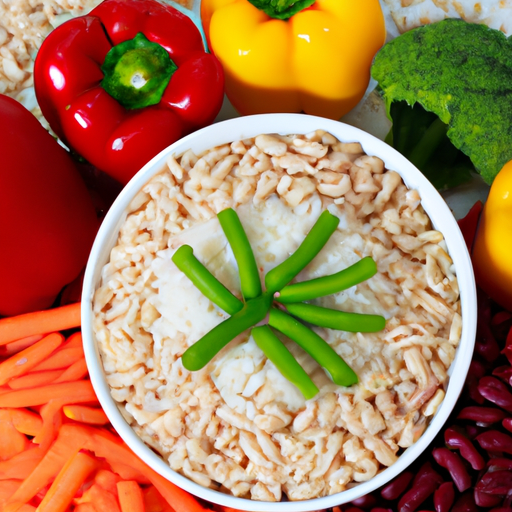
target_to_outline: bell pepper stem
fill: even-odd
[[[267,14],[269,16],[273,18],[285,20],[288,19],[299,12],[311,6],[316,0],[249,0],[250,3]]]
[[[127,109],[136,109],[158,104],[173,74],[177,68],[176,64],[172,61],[167,52],[160,44],[149,41],[142,33],[138,33],[133,39],[125,41],[113,47],[107,54],[101,68],[104,74],[101,86],[115,99]]]

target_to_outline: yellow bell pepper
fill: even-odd
[[[243,115],[273,112],[302,112],[334,119],[338,119],[352,109],[362,98],[369,84],[371,63],[375,54],[385,42],[385,23],[379,0],[232,0],[201,0],[201,17],[210,48],[220,61],[225,71],[226,94],[237,111]],[[272,16],[286,17],[286,13],[301,9],[286,19],[278,19]],[[284,13],[274,11],[276,4],[282,7]]]
[[[507,309],[512,311],[512,161],[509,161],[500,171],[494,180],[484,207],[475,239],[472,256],[474,269],[477,282],[482,289],[493,299]]]

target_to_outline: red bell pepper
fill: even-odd
[[[99,169],[104,171],[124,184],[147,162],[161,150],[184,135],[213,122],[222,105],[224,86],[224,77],[221,65],[213,55],[205,52],[200,32],[188,17],[172,7],[153,0],[105,0],[87,15],[70,20],[56,28],[44,41],[36,56],[34,74],[36,95],[43,114],[56,134],[75,151]]]
[[[2,159],[0,176],[0,315],[11,316],[50,307],[62,288],[77,277],[86,263],[99,222],[90,196],[77,168],[69,155],[26,108],[16,101],[0,94],[0,122],[2,129],[0,140],[0,152]]]

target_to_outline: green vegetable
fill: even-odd
[[[176,265],[206,297],[223,310],[231,315],[235,314],[243,308],[243,303],[237,298],[221,283],[212,275],[209,271],[193,254],[193,249],[187,245],[182,245],[171,258]]]
[[[253,252],[245,232],[238,216],[233,209],[229,208],[222,211],[218,214],[218,219],[232,249],[238,265],[241,284],[242,294],[246,300],[254,298],[262,293],[261,283],[257,266]]]
[[[223,348],[233,339],[247,329],[264,319],[269,309],[272,299],[271,294],[266,293],[246,302],[244,306],[241,310],[219,324],[185,351],[182,357],[183,366],[190,371],[200,370]]]
[[[274,292],[278,291],[287,284],[302,270],[311,262],[324,246],[339,224],[339,219],[326,210],[319,217],[312,228],[296,251],[288,258],[276,267],[267,273],[265,277],[265,283],[267,290]]]
[[[506,162],[512,159],[512,62],[512,41],[501,32],[480,24],[474,24],[456,19],[448,19],[410,30],[385,45],[376,55],[371,72],[383,93],[393,125],[388,141],[418,166],[440,188],[456,185],[469,178],[472,165],[489,185]],[[455,150],[460,150],[470,161],[459,153]]]
[[[287,310],[294,316],[312,324],[323,327],[351,332],[377,332],[384,329],[386,321],[384,317],[377,315],[360,314],[334,310],[327,308],[309,304],[300,303],[286,304]]]
[[[307,400],[315,396],[319,390],[308,375],[281,341],[273,332],[268,325],[263,325],[252,329],[252,335],[256,343],[265,355],[276,367],[282,375],[299,389]]]
[[[280,331],[294,341],[310,355],[321,366],[327,371],[334,382],[339,385],[348,387],[358,382],[358,378],[356,374],[334,350],[334,349],[317,334],[284,312],[276,308],[271,308],[269,316],[269,325]]]
[[[278,302],[285,304],[309,300],[328,295],[347,289],[368,279],[377,273],[377,267],[374,261],[371,257],[365,257],[358,262],[343,270],[334,274],[286,286],[275,297]]]

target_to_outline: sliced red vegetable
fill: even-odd
[[[479,199],[471,208],[464,218],[463,218],[458,221],[459,228],[460,228],[469,251],[471,250],[476,233],[480,216],[483,208],[483,203]]]

